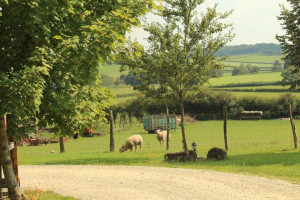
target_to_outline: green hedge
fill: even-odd
[[[278,98],[271,98],[273,99],[251,96],[247,96],[239,98],[229,92],[215,92],[205,89],[198,91],[200,92],[188,94],[184,101],[185,113],[199,120],[222,119],[223,115],[222,112],[223,106],[227,106],[228,113],[228,117],[232,119],[237,119],[240,113],[245,110],[250,111],[264,111],[264,115],[263,118],[268,119],[286,117],[288,117],[288,105],[292,103],[293,115],[300,115],[300,99],[291,94],[282,95]],[[168,105],[170,113],[179,114],[179,106],[176,100],[171,100],[162,102],[157,100],[144,98],[141,94],[135,99],[126,101],[125,103],[113,106],[112,108],[116,114],[126,113],[130,117],[134,116],[140,120],[144,114],[160,114],[166,112],[166,106]]]

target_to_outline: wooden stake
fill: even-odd
[[[289,113],[291,125],[293,134],[294,142],[294,148],[297,149],[297,134],[295,125],[294,120],[292,114],[292,108],[290,103],[289,106]]]
[[[110,119],[110,151],[113,152],[114,152],[114,136],[113,138],[114,132],[114,125],[113,127],[114,121],[113,114],[112,110],[109,111]]]
[[[64,138],[62,135],[59,139],[60,145],[60,153],[64,153],[65,152],[64,143]]]
[[[0,181],[2,178],[2,172],[1,159],[0,162]],[[2,199],[2,189],[0,185],[0,199]]]
[[[167,137],[166,146],[166,150],[169,150],[169,137],[170,127],[169,114],[169,110],[167,107],[166,111],[167,123]]]
[[[224,106],[223,109],[224,124],[224,134],[225,148],[227,152],[228,150],[228,144],[227,129],[227,106]]]

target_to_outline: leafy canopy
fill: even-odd
[[[300,69],[300,11],[300,0],[287,0],[290,4],[290,10],[283,5],[279,5],[281,6],[281,13],[279,17],[278,15],[278,20],[282,21],[281,25],[285,31],[285,35],[279,36],[281,35],[276,35],[276,38],[280,43],[283,49],[283,53],[285,56],[285,60],[289,60],[289,65],[294,67],[290,70],[288,70],[284,73],[289,73],[291,74],[292,79],[286,79],[286,74],[285,74],[284,81],[285,85],[289,85],[293,88],[299,88],[300,83],[300,79],[295,79],[295,77],[299,77]]]
[[[0,100],[0,107],[1,113],[10,113],[13,118],[12,123],[27,125],[34,122],[38,119],[41,125],[51,124],[64,134],[73,132],[78,129],[104,119],[104,109],[108,107],[111,94],[107,89],[101,88],[99,65],[112,58],[112,54],[117,51],[115,47],[118,43],[125,41],[124,36],[131,26],[139,25],[139,17],[155,7],[154,1],[112,0],[101,1],[97,0],[72,0],[68,1],[54,0],[49,1],[37,0],[0,0],[0,92],[2,96]]]

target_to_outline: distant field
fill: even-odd
[[[274,82],[279,81],[282,79],[280,75],[282,73],[280,72],[271,72],[273,73],[268,73],[250,74],[246,75],[230,76],[223,77],[217,78],[213,78],[209,80],[210,85],[213,86],[218,86],[235,83],[242,83],[261,82]]]
[[[136,98],[135,97],[133,94],[132,96],[122,97],[118,97],[113,99],[111,102],[112,105],[116,105],[124,102],[130,99]]]
[[[263,55],[255,55],[251,54],[249,55],[245,55],[231,56],[223,63],[227,66],[224,70],[228,72],[228,71],[231,72],[232,71],[232,67],[236,66],[240,66],[240,64],[251,64],[252,66],[256,66],[260,67],[261,72],[271,71],[271,69],[275,60],[281,60],[283,56]]]
[[[122,88],[112,88],[113,91],[116,91],[114,92],[118,95],[117,96],[121,97],[122,96],[132,96],[134,95],[136,91],[130,86]]]
[[[253,96],[257,97],[272,98],[277,98],[283,95],[288,94],[291,92],[232,92],[232,94],[238,97]],[[293,94],[298,97],[300,97],[300,93],[291,93]]]
[[[122,72],[121,74],[120,69],[120,65],[114,64],[110,65],[103,65],[100,70],[100,74],[114,77],[119,77],[122,73],[126,73],[127,72]]]
[[[247,55],[243,55],[231,56],[227,59],[227,61],[244,62],[251,62],[266,63],[273,64],[275,60],[282,60],[283,56],[281,55],[260,55],[251,54]]]
[[[136,91],[130,86],[126,87],[120,88],[111,88],[115,93],[118,96],[111,101],[112,105],[115,105],[125,101],[129,99],[135,98],[135,93],[138,91]]]
[[[273,64],[261,64],[253,63],[249,63],[250,64],[252,65],[250,66],[255,66],[260,67],[260,71],[270,71],[273,66]],[[249,64],[247,63],[239,62],[233,62],[227,61],[229,62],[224,62],[224,63],[227,67],[224,68],[224,70],[228,70],[232,71],[233,67],[238,66],[240,66],[241,63],[242,65],[242,63],[246,65],[247,64]]]
[[[282,79],[281,72],[271,72],[271,69],[275,60],[281,60],[283,56],[257,55],[240,55],[229,57],[224,63],[225,65],[223,77],[217,78],[211,78],[205,86],[212,87],[223,87],[217,90],[232,90],[233,94],[234,94],[240,97],[249,95],[254,96],[258,96],[272,98],[278,97],[281,95],[289,93],[288,87],[283,87],[279,85],[269,85],[278,83]],[[118,104],[125,101],[129,99],[135,98],[135,92],[131,86],[120,88],[110,88],[114,90],[117,96],[112,102],[112,104]],[[261,68],[260,73],[256,74],[241,75],[235,76],[231,76],[231,72],[234,66],[238,66],[242,63],[246,64],[249,63],[253,66],[257,66]],[[104,65],[101,69],[100,73],[104,75],[112,76],[116,78],[121,75],[120,69],[120,65],[112,64],[114,65]],[[235,87],[230,86],[225,88],[228,84],[235,84]],[[252,84],[251,86],[247,85],[248,86],[238,85],[240,84]],[[255,86],[259,83],[260,84],[267,84],[262,86]],[[295,95],[300,96],[300,93],[295,93]],[[121,73],[127,73],[126,71]],[[261,91],[266,90],[268,91]]]

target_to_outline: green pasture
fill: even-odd
[[[125,73],[127,72],[122,72],[121,74],[120,69],[120,65],[116,64],[108,65],[109,64],[101,66],[100,70],[100,74],[114,77],[118,77],[123,73],[127,74]]]
[[[134,96],[136,92],[133,88],[134,87],[129,86],[128,87],[116,88],[112,88],[112,90],[116,93],[118,97],[127,96]]]
[[[116,94],[116,98],[114,98],[111,102],[112,105],[115,105],[123,102],[127,100],[135,98],[135,93],[138,92],[134,90],[133,87],[129,86],[128,87],[116,88],[111,88],[115,93]]]
[[[132,96],[118,97],[113,99],[111,102],[111,105],[116,105],[124,102],[128,100],[133,99],[136,97],[134,95]]]
[[[250,74],[246,75],[230,76],[223,77],[217,78],[211,78],[209,81],[210,86],[220,86],[230,84],[246,83],[261,82],[276,82],[281,80],[282,78],[280,74],[282,73],[280,72],[274,72],[270,73],[266,73]]]
[[[252,65],[250,66],[255,66],[260,67],[260,70],[263,71],[270,71],[273,66],[273,62],[272,64],[267,64],[253,63],[248,63],[250,64]],[[242,64],[246,64],[244,65],[249,64],[247,63],[239,62],[224,61],[225,66],[228,66],[223,69],[226,70],[230,70],[230,67],[232,71],[233,66],[240,66]]]
[[[254,54],[243,54],[245,55],[241,55],[229,56],[229,58],[225,60],[227,61],[244,62],[254,63],[257,62],[262,63],[266,63],[273,64],[275,60],[282,60],[283,58],[283,56],[281,55],[272,55]]]
[[[263,85],[259,86],[255,86],[229,87],[216,88],[212,88],[212,90],[217,91],[225,91],[233,93],[235,96],[240,97],[249,96],[253,96],[269,98],[277,98],[283,95],[290,94],[292,94],[298,97],[300,97],[300,92],[297,90],[289,90],[289,87],[287,86],[275,85]]]
[[[228,120],[228,142],[229,148],[228,155],[228,159],[223,161],[209,161],[205,159],[194,162],[179,163],[177,162],[165,162],[163,158],[164,154],[168,152],[174,152],[182,150],[181,135],[180,128],[171,131],[170,149],[167,152],[164,147],[159,145],[155,134],[147,134],[140,123],[134,123],[134,125],[125,129],[117,129],[114,136],[115,142],[115,152],[109,152],[109,144],[110,138],[107,129],[106,134],[102,137],[71,139],[65,143],[66,153],[59,153],[59,144],[49,144],[46,146],[27,146],[19,147],[19,165],[58,165],[62,164],[71,165],[128,165],[174,167],[202,169],[208,169],[220,171],[255,175],[286,180],[300,184],[300,154],[299,150],[294,150],[292,134],[289,121],[272,120],[246,121]],[[199,121],[195,123],[186,125],[186,136],[188,145],[190,149],[193,141],[197,143],[197,155],[206,157],[207,151],[213,147],[224,148],[223,135],[223,121]],[[119,153],[118,150],[124,143],[125,139],[134,134],[141,134],[144,140],[142,152],[131,152]],[[300,121],[296,121],[296,127],[300,127]],[[53,149],[56,153],[50,154]]]
[[[246,92],[241,92],[233,91],[235,92],[230,92],[234,95],[238,97],[252,96],[266,98],[278,98],[283,95],[290,94],[289,92],[248,92],[250,91]],[[300,93],[299,92],[297,93],[291,93],[294,95],[298,97],[300,97]]]

